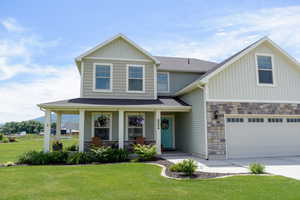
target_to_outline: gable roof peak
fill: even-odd
[[[117,39],[121,38],[133,46],[141,52],[147,56],[157,64],[159,64],[160,63],[158,59],[157,59],[148,52],[138,45],[133,41],[128,38],[128,37],[121,33],[119,33],[117,34],[111,38],[99,44],[93,48],[89,50],[77,57],[75,59],[76,62],[81,62],[82,58],[83,58],[99,49],[108,44],[112,42]]]

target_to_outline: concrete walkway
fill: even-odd
[[[196,161],[198,165],[197,171],[209,172],[222,173],[245,173],[249,172],[248,165],[254,162],[264,164],[266,167],[266,172],[272,174],[279,175],[300,180],[300,157],[287,157],[265,158],[242,159],[224,160],[206,160],[198,158],[198,157],[182,155],[176,156],[171,156],[167,155],[162,157],[170,161],[170,162],[177,163],[185,159],[192,159]]]

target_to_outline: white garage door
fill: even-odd
[[[266,157],[277,156],[300,155],[300,117],[262,117],[258,116],[252,117],[241,117],[227,117],[225,124],[225,130],[227,150],[227,154],[228,158],[235,158]]]

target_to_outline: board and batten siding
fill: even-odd
[[[164,96],[162,95],[173,95],[178,91],[194,81],[199,78],[202,74],[203,73],[198,73],[192,72],[194,73],[188,72],[169,72],[169,92],[158,92],[158,95]],[[167,72],[165,71],[157,70],[159,71],[157,72]]]
[[[153,63],[145,62],[136,62],[124,61],[108,60],[84,59],[83,62],[84,67],[83,76],[83,87],[82,98],[102,98],[125,99],[155,99],[154,78],[154,73],[155,71]],[[113,65],[112,68],[113,68],[112,72],[113,76],[112,87],[112,92],[97,92],[93,91],[93,80],[94,76],[93,71],[94,63],[109,63]],[[137,93],[127,92],[127,64],[133,64],[144,65],[145,75],[145,93]]]
[[[204,116],[205,118],[204,112],[205,108],[204,95],[203,90],[199,89],[195,89],[195,90],[184,95],[179,97],[184,101],[192,106],[192,110],[187,113],[176,113],[176,148],[177,148],[185,152],[194,154],[205,158],[206,150],[205,137],[205,123]]]
[[[300,82],[300,72],[297,66],[290,61],[277,50],[267,43],[262,43],[262,44],[229,66],[227,68],[210,79],[208,84],[209,92],[209,100],[247,100],[270,101],[300,101],[300,92],[299,88]],[[261,86],[257,85],[257,76],[256,59],[255,55],[260,53],[265,54],[272,54],[274,61],[273,65],[275,86]]]

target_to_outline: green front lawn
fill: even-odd
[[[126,199],[130,200],[135,199],[144,200],[142,199],[183,200],[187,199],[212,200],[219,200],[223,199],[234,200],[240,199],[247,200],[300,199],[300,181],[276,176],[243,176],[206,180],[188,180],[180,181],[167,179],[160,176],[161,167],[138,163],[129,163],[125,164],[110,164],[83,166],[32,166],[0,168],[0,200],[37,200],[41,199],[46,200],[87,200]]]
[[[17,142],[9,143],[0,143],[0,163],[4,163],[10,161],[15,162],[19,156],[25,152],[32,150],[42,150],[43,146],[43,136],[35,135],[29,135],[19,138],[17,138]],[[63,139],[64,146],[69,146],[77,143],[77,139],[78,138],[74,137],[71,139]]]

